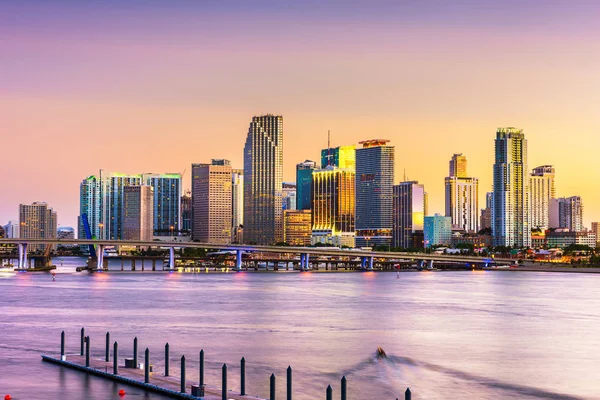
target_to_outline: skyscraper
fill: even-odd
[[[354,247],[355,243],[355,171],[351,168],[338,168],[330,166],[323,169],[313,171],[312,243],[330,244],[336,246],[343,246]]]
[[[283,182],[282,187],[283,198],[282,202],[282,206],[284,210],[296,210],[297,206],[297,189],[295,183],[287,182]]]
[[[429,248],[436,245],[443,245],[447,246],[451,245],[452,233],[452,228],[451,217],[446,216],[442,216],[438,213],[433,216],[428,216],[424,217],[424,247]]]
[[[182,228],[181,228],[185,235],[191,235],[192,227],[192,200],[191,191],[187,190],[181,197],[181,220]]]
[[[449,164],[449,176],[445,178],[446,212],[446,216],[451,217],[451,222],[453,226],[468,232],[477,232],[479,229],[478,187],[478,178],[467,177],[467,158],[461,154],[454,154]]]
[[[35,202],[30,205],[19,204],[19,222],[20,228],[19,237],[25,239],[55,239],[57,232],[57,213],[44,202]],[[30,245],[29,250],[34,251],[38,250],[43,251],[46,246],[42,244]]]
[[[597,242],[596,245],[597,248],[600,241],[600,222],[592,222],[591,225],[591,231],[595,234]]]
[[[283,117],[272,115],[254,116],[250,124],[244,150],[244,243],[268,245],[283,241],[282,177],[283,179]]]
[[[310,210],[312,202],[312,175],[313,171],[316,167],[316,162],[309,160],[303,162],[296,165],[296,185],[297,189],[296,196],[296,208],[299,210]]]
[[[93,175],[84,179],[80,185],[80,207],[78,221],[78,238],[85,239],[86,237],[83,220],[85,215],[88,221],[90,230],[91,238],[100,238],[100,229],[102,222],[101,218],[102,194],[102,183],[99,177]]]
[[[480,229],[487,229],[487,228],[491,229],[492,225],[492,218],[493,196],[493,192],[486,192],[486,208],[481,210]]]
[[[531,227],[546,230],[549,226],[549,219],[550,201],[555,198],[555,187],[554,183],[555,171],[553,167],[549,165],[535,167],[532,171],[530,179],[531,205]]]
[[[403,248],[422,248],[424,245],[423,241],[424,219],[427,213],[426,207],[427,201],[424,185],[420,184],[416,181],[407,181],[393,186],[393,239],[392,246]]]
[[[153,241],[153,230],[154,201],[153,187],[148,185],[137,185],[133,186],[123,186],[123,203],[121,220],[122,240],[147,241]]]
[[[154,235],[159,236],[176,236],[181,228],[180,216],[181,214],[181,173],[154,174],[150,174],[143,174],[142,179],[143,183],[153,187],[153,225]]]
[[[105,239],[116,240],[123,239],[123,229],[122,216],[124,204],[124,188],[128,186],[138,186],[142,185],[142,175],[130,175],[114,173],[102,179],[103,186],[102,189],[103,204],[100,211],[104,214],[104,222],[99,230],[101,237]]]
[[[232,169],[229,160],[212,160],[211,164],[192,164],[192,238],[201,242],[207,243],[224,244],[231,243],[232,235]]]
[[[311,210],[284,210],[284,241],[291,246],[307,246],[311,244]]]
[[[341,168],[346,168],[355,169],[356,165],[356,149],[354,145],[350,145],[346,146],[341,146],[333,148],[321,149],[321,168],[325,168],[331,166]]]
[[[244,201],[244,171],[241,169],[233,169],[232,172],[232,243],[242,243],[242,238],[243,226],[244,222],[243,217],[244,207],[243,209]]]
[[[392,238],[393,214],[394,151],[394,147],[386,145],[390,140],[375,139],[359,142],[364,146],[356,150],[356,171],[355,188],[356,204],[355,212],[356,246],[360,247],[380,245],[390,245]]]
[[[583,203],[580,196],[571,196],[573,197],[553,199],[550,200],[550,215],[549,224],[551,228],[567,229],[572,232],[580,232],[584,230],[583,221]]]
[[[529,176],[527,165],[527,142],[522,129],[510,128],[499,128],[496,133],[495,146],[495,163],[493,169],[493,187],[492,230],[495,246],[531,247],[531,230]]]

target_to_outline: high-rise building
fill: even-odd
[[[104,201],[100,211],[104,213],[104,221],[99,229],[100,235],[103,238],[113,240],[119,240],[123,239],[123,224],[122,219],[124,203],[124,188],[128,186],[142,186],[142,175],[128,175],[117,173],[113,173],[102,179],[103,183],[103,191],[102,196]]]
[[[355,194],[356,198],[355,213],[356,246],[360,247],[380,245],[389,246],[392,240],[393,212],[394,153],[394,147],[387,144],[390,140],[375,139],[359,142],[364,146],[356,150],[356,165]]]
[[[554,183],[555,171],[553,167],[549,165],[535,167],[532,171],[530,179],[531,205],[531,227],[546,230],[549,226],[549,219],[550,201],[555,198],[555,185]]]
[[[19,235],[20,231],[19,227],[20,227],[19,221],[9,220],[7,224],[3,226],[5,233],[5,237],[7,238],[11,238],[15,239],[20,237]]]
[[[347,146],[341,146],[333,148],[321,149],[321,168],[323,169],[329,166],[348,169],[356,169],[356,149],[354,145],[349,145]]]
[[[313,171],[316,167],[316,162],[309,160],[303,162],[296,165],[296,184],[297,188],[296,201],[296,208],[299,210],[310,210],[312,203],[312,175]]]
[[[181,197],[181,222],[182,226],[181,230],[183,231],[184,235],[191,235],[192,227],[192,198],[191,191],[187,190]]]
[[[493,192],[486,192],[486,208],[481,210],[480,229],[491,229],[492,225],[492,218],[493,196]]]
[[[292,183],[284,182],[282,186],[283,197],[282,206],[284,210],[296,210],[297,206],[297,195],[296,184]]]
[[[573,197],[553,199],[550,200],[550,215],[549,222],[550,228],[554,228],[567,229],[572,232],[580,232],[584,230],[583,219],[583,203],[580,196],[571,196]]]
[[[157,174],[149,173],[142,175],[142,180],[144,184],[153,187],[153,208],[154,212],[153,219],[153,228],[155,236],[177,236],[181,228],[180,218],[181,214],[181,174],[177,173]]]
[[[244,205],[244,171],[241,169],[233,169],[232,172],[232,243],[242,243],[243,239],[242,236],[244,220],[243,221]]]
[[[121,230],[122,240],[144,241],[148,242],[153,240],[154,193],[153,187],[148,185],[123,186],[123,197],[121,221]]]
[[[5,230],[3,226],[0,226],[0,238],[5,238],[6,234]]]
[[[477,232],[479,229],[478,187],[478,178],[467,177],[467,158],[461,154],[454,154],[449,164],[449,176],[445,178],[446,212],[446,216],[451,217],[451,222],[454,227],[469,232]]]
[[[103,227],[103,223],[101,219],[102,211],[102,180],[98,177],[93,175],[84,179],[80,185],[80,207],[78,219],[78,238],[83,239],[87,239],[84,226],[84,218],[87,218],[90,231],[91,238],[101,238],[100,233],[100,228]]]
[[[307,246],[311,244],[311,210],[284,210],[284,241],[291,246]]]
[[[600,222],[592,222],[591,225],[591,231],[595,234],[597,242],[596,245],[596,247],[600,247],[598,245],[600,242]]]
[[[192,238],[203,243],[225,244],[231,243],[232,237],[232,169],[229,160],[212,160],[211,164],[192,164],[192,171]]]
[[[495,163],[493,169],[493,184],[494,190],[492,214],[492,229],[495,246],[531,247],[531,230],[529,176],[527,165],[527,142],[522,129],[510,128],[499,128],[496,133],[495,146]]]
[[[429,248],[433,246],[440,245],[448,246],[451,245],[452,239],[452,224],[451,217],[436,214],[433,216],[424,216],[424,247]]]
[[[250,124],[244,150],[244,242],[251,244],[271,245],[283,241],[283,213],[282,204],[283,196],[282,192],[283,166],[283,117],[272,115],[254,116]]]
[[[354,247],[355,243],[355,171],[350,168],[338,168],[330,166],[313,172],[312,231],[312,243],[330,244],[339,247],[343,246]]]
[[[31,205],[19,204],[19,222],[20,228],[19,237],[25,239],[55,239],[57,231],[57,213],[44,202],[35,202]],[[29,251],[42,251],[47,247],[42,244],[37,245],[29,245]]]
[[[427,214],[426,205],[427,201],[424,186],[416,181],[407,181],[393,186],[393,239],[392,246],[403,248],[423,248],[424,244],[421,240],[423,234],[424,224],[424,218]]]

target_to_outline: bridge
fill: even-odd
[[[27,246],[37,244],[72,246],[77,245],[94,245],[97,249],[97,268],[102,270],[104,262],[104,248],[115,246],[144,247],[157,247],[169,249],[169,269],[175,269],[175,249],[184,248],[193,248],[217,250],[235,252],[235,263],[237,271],[242,269],[242,253],[259,253],[300,254],[300,268],[306,270],[310,269],[310,257],[339,257],[360,258],[362,269],[373,269],[374,259],[420,262],[421,264],[427,262],[431,268],[434,262],[470,263],[474,265],[491,264],[501,261],[510,261],[497,259],[460,255],[413,253],[409,252],[391,252],[351,249],[335,249],[324,247],[308,247],[226,244],[204,243],[197,242],[159,241],[100,240],[92,239],[33,239],[16,238],[12,239],[0,239],[0,244],[8,244],[17,245],[19,254],[18,263],[18,268],[27,268]]]

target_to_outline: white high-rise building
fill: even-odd
[[[495,146],[495,163],[493,169],[493,180],[494,188],[492,214],[492,229],[494,245],[501,246],[531,247],[531,218],[530,213],[531,203],[529,186],[530,182],[527,164],[527,142],[522,129],[510,128],[499,128],[496,135]]]
[[[233,169],[232,174],[232,243],[241,243],[243,240],[242,236],[244,220],[244,173],[243,169]]]
[[[479,229],[478,187],[478,178],[467,177],[467,162],[466,157],[461,154],[454,154],[449,164],[449,176],[445,178],[446,211],[445,215],[451,218],[451,223],[453,227],[462,229],[468,232],[477,232]]]
[[[530,180],[531,202],[531,227],[545,230],[550,227],[550,201],[555,198],[555,185],[554,183],[555,171],[553,167],[549,165],[545,165],[533,168]]]

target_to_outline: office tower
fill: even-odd
[[[330,166],[341,168],[356,169],[356,149],[354,145],[349,145],[347,146],[341,146],[333,148],[321,149],[321,168],[323,169]]]
[[[355,243],[355,192],[356,188],[355,181],[355,171],[349,167],[344,169],[331,166],[313,172],[313,182],[312,191],[313,195],[312,220],[312,243],[330,244],[339,247],[343,246],[354,247]]]
[[[295,183],[290,183],[284,182],[282,185],[283,200],[282,201],[282,208],[285,210],[296,210],[297,206],[296,185]]]
[[[422,248],[424,245],[423,240],[424,218],[426,214],[426,193],[424,189],[424,185],[420,184],[416,181],[407,181],[393,186],[393,247],[408,248]]]
[[[296,165],[296,184],[297,188],[296,201],[296,208],[299,210],[310,210],[312,202],[312,173],[316,166],[316,162],[309,160],[303,162]]]
[[[394,147],[386,145],[390,140],[375,139],[359,142],[364,146],[356,150],[356,165],[355,194],[356,198],[355,213],[356,246],[360,247],[381,245],[389,246],[392,240],[393,210],[394,154]]]
[[[123,186],[123,201],[121,221],[122,227],[122,240],[144,241],[148,242],[153,240],[153,232],[154,198],[153,187],[148,185],[138,185],[134,186]]]
[[[19,222],[20,228],[19,237],[25,239],[55,239],[57,231],[57,213],[44,202],[35,202],[31,205],[19,204]],[[39,244],[29,246],[29,251],[43,251],[47,245]]]
[[[270,245],[283,241],[282,177],[283,161],[283,117],[272,115],[254,116],[250,124],[244,150],[244,242],[250,244]]]
[[[553,167],[549,165],[535,167],[532,171],[530,179],[531,205],[531,227],[546,230],[549,226],[549,217],[550,201],[555,198],[555,187],[554,183],[555,171]]]
[[[529,177],[527,165],[527,142],[522,129],[510,128],[499,128],[496,133],[495,146],[495,163],[493,169],[493,186],[492,231],[495,246],[531,247],[531,231]]]
[[[424,216],[424,247],[427,248],[438,245],[448,246],[451,245],[452,237],[452,221],[451,217],[436,214],[433,216]]]
[[[181,214],[181,179],[182,177],[180,173],[172,173],[160,174],[146,173],[142,175],[142,183],[153,187],[153,208],[154,212],[153,219],[153,230],[155,236],[177,236],[181,228],[180,216]]]
[[[467,177],[467,158],[461,154],[454,154],[449,164],[449,176],[445,178],[445,194],[446,216],[451,217],[453,227],[469,232],[477,232],[479,229],[478,187],[478,178]]]
[[[70,240],[75,239],[75,232],[73,228],[67,226],[57,227],[57,233],[56,237],[57,239],[66,240]]]
[[[181,228],[185,235],[191,235],[192,227],[192,198],[191,191],[187,190],[181,197],[181,220],[182,228]]]
[[[572,232],[580,232],[584,230],[583,225],[583,204],[580,196],[571,196],[573,197],[553,199],[550,200],[550,213],[549,224],[551,228],[567,229]]]
[[[311,210],[284,210],[284,241],[291,246],[307,246],[311,244]]]
[[[102,183],[99,177],[93,175],[84,179],[80,185],[80,207],[78,219],[78,229],[77,234],[79,239],[87,239],[84,224],[84,218],[87,218],[88,224],[90,231],[90,238],[100,238],[100,229],[102,226],[101,213]]]
[[[232,243],[242,243],[243,239],[242,236],[244,220],[243,221],[244,203],[244,171],[241,169],[233,169],[232,172]]]
[[[6,236],[6,232],[3,226],[0,226],[0,238],[5,238]]]
[[[100,211],[104,214],[104,221],[99,229],[101,238],[112,240],[119,240],[123,239],[123,224],[122,219],[124,203],[124,188],[128,186],[142,186],[142,175],[129,175],[117,173],[113,173],[101,179],[103,187],[102,190],[103,204]]]
[[[492,216],[493,196],[493,192],[486,192],[486,208],[481,210],[480,229],[491,229],[492,223]]]
[[[595,234],[597,242],[596,246],[594,247],[599,247],[598,244],[599,241],[600,243],[600,222],[592,222],[591,225],[591,231]]]
[[[20,237],[19,235],[20,231],[19,227],[20,227],[19,221],[9,220],[7,224],[3,226],[6,238],[11,238],[15,239]]]
[[[232,241],[232,170],[229,160],[217,160],[213,159],[211,164],[192,164],[192,236],[193,240],[205,243],[226,244]]]

